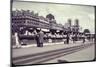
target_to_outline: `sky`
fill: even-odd
[[[12,10],[17,10],[15,9],[22,10],[20,9],[26,10],[30,10],[35,12],[33,13],[37,13],[38,11],[39,15],[39,16],[43,16],[46,17],[46,15],[50,13],[54,15],[57,22],[59,25],[59,23],[63,25],[67,22],[69,18],[72,20],[72,24],[74,24],[75,19],[79,19],[79,24],[82,28],[81,32],[82,31],[85,29],[89,29],[91,33],[94,33],[95,31],[95,7],[94,6],[90,6],[78,5],[64,4],[60,4],[48,3],[44,3],[30,2],[26,2],[28,1],[24,2],[18,1],[20,2],[16,1],[14,1],[12,5],[12,7],[13,5]]]

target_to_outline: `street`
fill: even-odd
[[[84,44],[80,43],[82,42],[78,42],[75,44],[59,44],[51,45],[47,45],[41,48],[37,47],[31,47],[25,48],[13,49],[13,56],[12,54],[13,58],[13,63],[16,65],[20,65],[33,64],[37,64],[50,63],[54,63],[67,62],[82,61],[93,60],[93,59],[95,56],[95,51],[94,53],[95,47],[94,49],[95,44],[91,42],[87,42]]]
[[[60,57],[53,60],[50,60],[42,63],[58,63],[59,61],[60,59],[62,63],[62,61],[63,61],[67,62],[65,61],[70,62],[84,61],[90,61],[94,59],[95,59],[95,45],[93,45],[90,47],[85,49],[71,54]]]

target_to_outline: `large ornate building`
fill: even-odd
[[[60,40],[60,42],[63,37],[63,35],[67,34],[68,33],[79,32],[79,26],[80,28],[79,23],[79,22],[76,18],[75,23],[75,25],[72,25],[71,22],[72,22],[71,19],[69,19],[67,24],[65,24],[66,26],[61,25],[63,24],[57,24],[56,20],[54,16],[55,15],[49,14],[47,15],[46,18],[42,16],[38,16],[40,15],[38,13],[34,13],[34,11],[26,10],[14,10],[16,11],[12,11],[12,17],[11,15],[12,21],[11,25],[12,27],[11,26],[12,31],[12,35],[14,35],[16,31],[19,35],[20,33],[22,36],[25,35],[24,38],[27,37],[25,38],[30,37],[26,35],[31,35],[30,38],[33,38],[31,37],[35,34],[33,34],[34,30],[38,30],[38,28],[41,28],[42,29],[44,33],[48,33],[48,32],[52,34],[52,35],[56,35],[52,38],[56,37],[54,38],[62,38]],[[54,34],[59,34],[59,36],[57,35]],[[46,30],[48,31],[45,31]]]
[[[23,10],[18,11],[20,10],[15,10],[17,11],[12,11],[12,30],[14,31],[18,31],[16,32],[20,31],[25,30],[23,31],[28,30],[31,28],[31,29],[35,29],[38,28],[52,30],[50,29],[59,30],[63,30],[63,26],[56,23],[56,20],[54,19],[50,20],[52,19],[48,19],[48,16],[52,14],[48,14],[47,17],[47,18],[42,17],[44,16],[38,16],[38,13],[34,13],[33,11],[25,10],[27,11]]]

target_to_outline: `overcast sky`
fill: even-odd
[[[91,33],[94,33],[95,29],[95,8],[92,6],[84,6],[80,5],[82,6],[78,5],[74,5],[62,4],[57,4],[45,3],[41,3],[27,2],[13,2],[12,9],[12,10],[16,10],[16,9],[20,10],[21,9],[34,11],[36,14],[38,11],[39,15],[39,16],[43,16],[46,17],[46,15],[50,13],[54,15],[57,22],[58,23],[60,23],[64,25],[70,17],[72,20],[72,24],[74,24],[74,20],[77,19],[79,19],[79,23],[83,30],[84,29],[89,29]]]

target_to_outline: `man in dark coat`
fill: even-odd
[[[43,47],[44,35],[44,34],[41,29],[39,33],[38,32],[39,36],[39,46],[42,47]]]
[[[67,33],[66,39],[64,43],[65,44],[69,44],[69,35]]]
[[[37,47],[39,47],[39,36],[38,32],[40,31],[34,31],[35,36],[34,34],[34,36],[37,44]]]
[[[69,44],[69,35],[67,33],[67,44]]]
[[[39,34],[36,34],[35,39],[36,39],[37,47],[41,46],[39,44]]]

